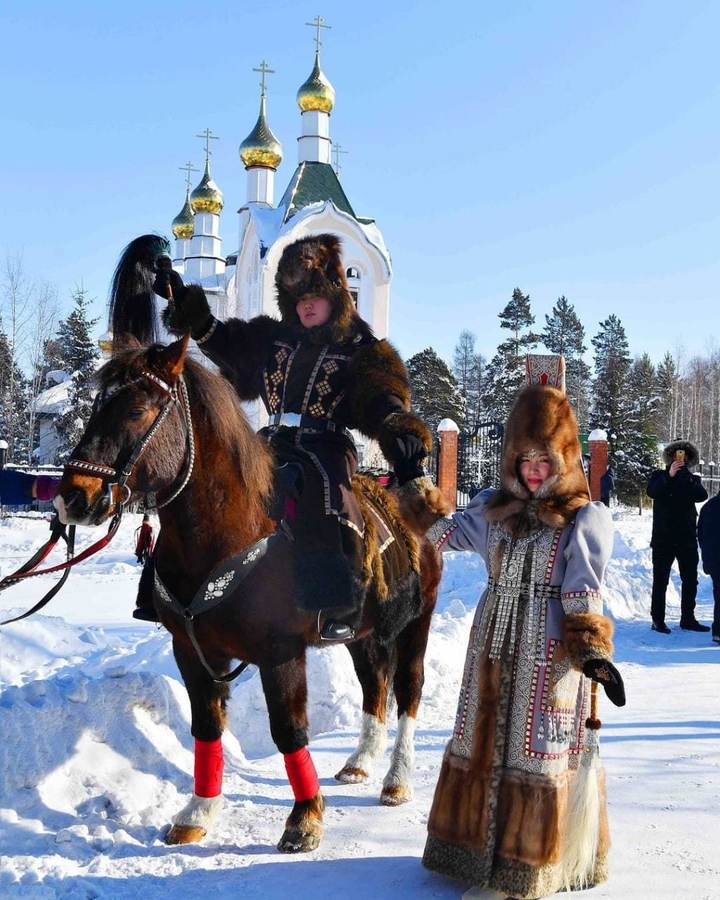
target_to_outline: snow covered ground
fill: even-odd
[[[250,669],[234,688],[226,737],[225,808],[214,833],[200,846],[165,847],[163,833],[192,790],[192,759],[188,704],[165,633],[130,619],[138,573],[131,551],[136,519],[129,515],[111,548],[77,570],[44,615],[4,628],[0,639],[0,898],[129,898],[235,896],[250,898],[460,898],[463,887],[426,872],[420,864],[427,816],[443,750],[452,726],[457,692],[474,605],[485,579],[483,564],[472,554],[449,554],[426,660],[426,686],[417,735],[416,797],[397,809],[378,805],[383,770],[367,785],[338,785],[332,777],[356,745],[360,695],[345,648],[313,652],[309,667],[312,749],[328,804],[324,842],[315,854],[287,857],[274,850],[292,801],[281,760],[271,742],[257,673]],[[627,683],[628,705],[620,710],[602,703],[602,735],[613,839],[610,882],[586,894],[595,898],[720,898],[720,650],[705,636],[675,630],[666,638],[648,630],[650,583],[649,518],[617,510],[618,535],[608,578],[607,605],[617,624],[616,657]],[[5,575],[45,538],[46,523],[35,518],[0,519],[0,571]],[[1,595],[0,606],[26,609],[41,593],[37,581]],[[709,622],[711,603],[710,581],[702,576],[698,617]],[[676,575],[669,594],[668,622],[677,622],[680,607]],[[99,535],[85,531],[81,543]]]

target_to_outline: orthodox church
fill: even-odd
[[[276,201],[275,175],[283,157],[282,145],[269,127],[265,75],[270,71],[264,62],[260,65],[261,81],[259,112],[255,125],[239,146],[239,155],[246,172],[246,197],[238,212],[238,237],[231,253],[224,253],[220,222],[224,207],[223,193],[211,176],[209,145],[214,136],[205,130],[205,172],[194,190],[187,189],[185,203],[171,224],[175,243],[173,265],[186,282],[202,284],[217,318],[240,317],[246,319],[262,314],[277,315],[274,280],[279,259],[286,245],[306,236],[330,232],[341,237],[348,281],[360,315],[369,323],[378,337],[388,337],[391,260],[381,232],[374,220],[357,214],[346,194],[331,161],[330,119],[335,103],[335,90],[321,68],[319,31],[323,24],[318,16],[314,67],[296,93],[300,116],[297,166],[281,197]],[[263,415],[258,404],[248,410],[255,427],[263,425]]]

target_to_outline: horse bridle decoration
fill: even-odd
[[[128,482],[139,459],[173,408],[176,403],[182,411],[181,419],[186,430],[186,446],[185,469],[178,485],[163,502],[157,503],[155,494],[145,494],[145,508],[159,509],[167,506],[179,496],[188,484],[194,467],[195,447],[189,396],[182,374],[173,386],[148,370],[142,370],[138,377],[119,386],[106,396],[97,395],[90,418],[113,398],[121,390],[145,379],[149,380],[162,389],[166,397],[155,419],[136,443],[122,469],[72,457],[65,465],[64,470],[78,471],[105,479],[117,479],[106,484],[106,496],[113,515],[106,535],[76,556],[74,552],[75,526],[71,524],[66,535],[64,525],[60,525],[56,518],[51,525],[51,537],[22,567],[0,580],[0,592],[27,578],[63,571],[62,578],[27,612],[0,623],[4,625],[23,619],[40,610],[55,596],[65,583],[71,567],[83,561],[108,545],[118,530],[124,510],[132,495]],[[65,562],[43,569],[37,569],[61,538],[67,543],[67,558]],[[114,499],[113,490],[116,486],[122,493],[118,500]]]
[[[115,514],[121,514],[133,493],[128,482],[139,459],[173,408],[175,403],[183,410],[181,418],[186,432],[186,452],[185,469],[178,487],[161,503],[156,502],[156,495],[150,492],[145,495],[145,509],[161,509],[175,500],[188,484],[194,467],[195,451],[191,411],[185,379],[180,375],[175,385],[171,385],[149,370],[142,370],[138,377],[121,385],[104,397],[98,396],[90,418],[115,397],[118,392],[143,380],[149,380],[157,386],[167,395],[155,419],[136,443],[122,469],[73,457],[65,463],[65,469],[98,476],[104,479],[117,479],[106,483],[106,494],[110,507],[115,506]],[[116,486],[125,494],[118,500],[114,501],[113,490]]]

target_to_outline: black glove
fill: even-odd
[[[393,455],[394,471],[401,486],[412,479],[424,476],[423,461],[427,455],[427,451],[421,439],[412,433],[395,438],[395,446]]]
[[[585,676],[597,682],[603,687],[608,698],[614,705],[620,707],[625,705],[626,699],[623,679],[615,666],[606,660],[594,658],[587,661],[582,668]]]
[[[212,315],[204,290],[198,285],[185,286],[179,274],[166,268],[159,268],[156,277],[153,289],[157,294],[169,300],[168,304],[161,317],[168,330],[175,334],[186,334],[189,330],[194,337],[199,337],[206,332]]]

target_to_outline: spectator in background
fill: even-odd
[[[611,466],[608,466],[607,470],[600,479],[600,485],[601,501],[605,506],[609,507],[611,498],[615,492],[615,485],[614,474]]]
[[[24,506],[29,505],[35,500],[50,501],[55,495],[60,478],[44,475],[38,476],[17,471],[13,469],[1,469],[0,474],[0,504],[4,506]]]
[[[144,513],[142,524],[135,532],[136,542],[135,553],[138,563],[144,565],[148,560],[152,554],[154,543],[153,529],[150,523],[150,515]]]
[[[697,571],[699,560],[697,540],[697,515],[696,504],[707,500],[708,495],[697,475],[691,474],[690,468],[699,462],[699,454],[694,445],[685,441],[677,441],[667,445],[663,452],[666,468],[652,472],[646,492],[654,500],[652,540],[653,579],[651,613],[653,630],[666,634],[672,630],[665,624],[666,592],[673,562],[677,559],[682,584],[680,628],[684,630],[706,632],[711,629],[695,619],[695,610],[698,581]]]
[[[700,515],[698,525],[698,537],[702,556],[704,572],[710,576],[712,580],[714,601],[714,612],[712,628],[712,639],[715,643],[720,644],[720,492],[703,506]]]

